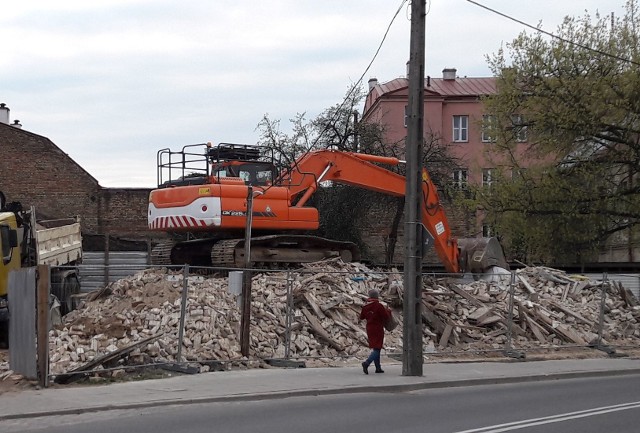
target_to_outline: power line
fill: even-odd
[[[489,7],[481,4],[473,0],[466,0],[466,1],[491,12],[539,32],[561,41],[581,48],[590,51],[612,58],[638,66],[640,66],[640,63],[633,61],[633,60],[622,57],[596,49],[587,46],[561,37],[541,29],[541,28],[534,26],[510,16]]]

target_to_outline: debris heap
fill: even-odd
[[[424,346],[427,352],[469,350],[504,349],[510,331],[514,347],[523,348],[572,344],[584,346],[598,340],[598,327],[601,311],[604,325],[600,343],[615,345],[638,345],[640,309],[634,296],[618,283],[605,284],[607,296],[605,302],[601,302],[603,282],[574,277],[554,269],[537,267],[517,270],[512,303],[510,278],[464,284],[453,278],[425,278],[423,297]],[[333,260],[306,265],[300,272],[266,272],[253,276],[250,346],[251,358],[284,358],[287,353],[291,358],[310,357],[328,362],[339,356],[364,356],[368,352],[363,323],[358,323],[358,315],[370,288],[380,290],[382,300],[392,307],[397,318],[402,321],[402,274],[374,271],[361,264]],[[177,361],[181,312],[181,297],[184,284],[183,275],[162,269],[149,269],[89,294],[79,309],[65,316],[62,325],[50,332],[51,370],[53,374],[69,371],[105,358],[114,353],[127,354],[126,364],[140,364]],[[237,298],[228,292],[228,278],[212,276],[190,275],[186,285],[188,294],[185,312],[182,354],[182,361],[241,360],[239,339],[240,315]],[[386,353],[402,352],[402,325],[385,336]]]
[[[504,349],[510,334],[513,346],[521,349],[567,345],[598,345],[637,346],[640,341],[640,308],[634,295],[618,282],[593,281],[581,276],[571,276],[562,271],[544,267],[527,267],[516,271],[512,291],[509,273],[494,281],[478,281],[464,285],[449,281],[431,279],[427,284],[423,296],[423,320],[436,332],[438,349]],[[601,313],[603,326],[600,332]]]

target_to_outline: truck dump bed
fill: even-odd
[[[82,257],[82,245],[81,228],[79,222],[70,222],[70,220],[58,220],[54,221],[46,221],[38,222],[36,231],[37,263],[53,266],[62,266],[68,264],[79,262]]]

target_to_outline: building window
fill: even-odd
[[[511,172],[512,180],[516,181],[520,181],[524,180],[526,173],[527,169],[525,168],[513,168]]]
[[[453,115],[453,142],[468,142],[468,115]]]
[[[516,114],[511,116],[512,123],[513,127],[513,133],[515,138],[517,142],[526,142],[528,137],[527,138],[528,133],[527,126],[523,115]]]
[[[404,108],[404,126],[405,128],[408,127],[408,123],[409,111],[408,105],[405,105]]]
[[[493,130],[496,126],[496,117],[493,115],[483,115],[482,121],[482,125],[481,140],[486,143],[496,142],[496,137],[492,135]]]
[[[482,185],[486,187],[490,187],[494,181],[492,174],[492,169],[490,168],[484,168],[483,171]]]
[[[468,172],[466,169],[459,169],[453,171],[453,175],[452,186],[455,190],[467,190]]]

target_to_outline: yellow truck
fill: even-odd
[[[44,264],[50,266],[51,293],[56,296],[61,305],[61,313],[65,314],[73,309],[74,297],[80,290],[77,265],[82,261],[82,240],[80,224],[78,218],[58,220],[37,221],[34,208],[25,211],[19,202],[7,203],[4,194],[0,193],[0,241],[2,256],[0,263],[0,345],[6,341],[10,310],[7,299],[10,272],[16,269]]]

